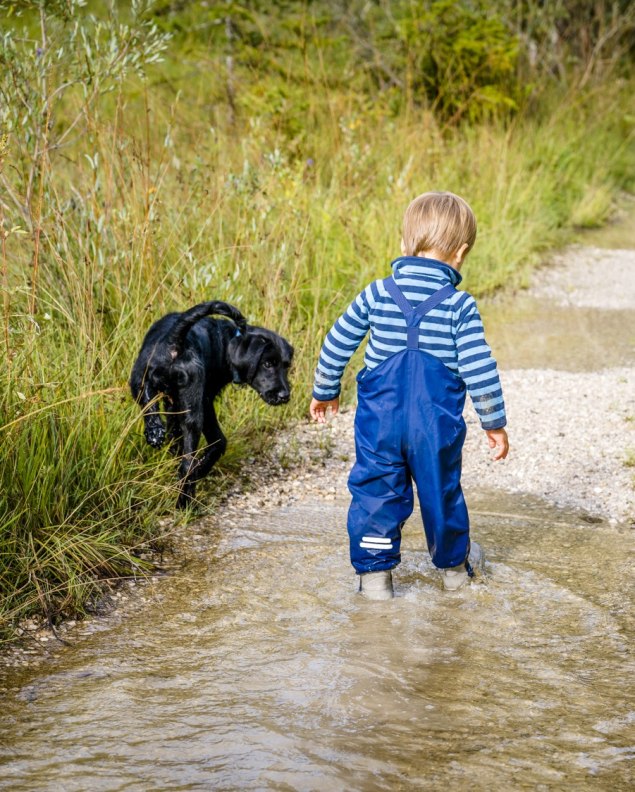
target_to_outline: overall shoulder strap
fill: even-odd
[[[436,291],[425,300],[420,303],[414,308],[414,312],[420,321],[430,310],[431,310],[455,292],[455,287],[451,284],[447,284],[447,285]]]
[[[422,319],[426,314],[449,296],[455,292],[454,285],[448,284],[435,292],[416,306],[412,307],[392,276],[388,276],[383,282],[387,291],[404,314],[407,326],[407,349],[418,349],[419,325]]]
[[[383,280],[383,284],[394,301],[407,318],[412,313],[413,309],[401,290],[397,285],[393,277],[390,276]]]
[[[416,320],[417,324],[420,322],[423,316],[455,292],[455,286],[448,284],[441,288],[413,308],[401,290],[396,283],[393,277],[391,276],[383,280],[383,284],[395,302],[405,315],[407,320]]]

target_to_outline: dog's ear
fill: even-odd
[[[263,336],[248,332],[230,339],[228,347],[228,355],[233,377],[233,382],[237,384],[250,384],[256,374],[261,357],[268,342]]]
[[[281,337],[281,339],[283,346],[284,352],[286,357],[290,364],[293,360],[295,350],[293,346],[285,339]]]

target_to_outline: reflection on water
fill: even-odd
[[[48,665],[49,673],[23,672],[11,679],[1,715],[0,788],[15,790],[279,789],[284,790],[489,789],[630,789],[635,749],[634,661],[628,647],[633,628],[632,541],[627,531],[584,523],[579,515],[556,511],[514,496],[471,497],[473,532],[488,553],[487,573],[466,591],[445,594],[425,552],[421,525],[415,518],[406,526],[402,564],[396,572],[396,600],[371,604],[352,593],[354,578],[346,557],[345,504],[303,503],[251,518],[218,537],[209,559],[166,582],[162,603],[63,652]]]

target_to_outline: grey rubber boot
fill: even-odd
[[[388,600],[394,598],[392,575],[390,569],[385,571],[371,572],[359,575],[359,592],[366,598],[370,600]]]
[[[482,549],[480,545],[475,542],[471,542],[470,549],[468,556],[468,561],[475,571],[481,571],[483,567],[484,557]]]
[[[455,567],[447,568],[442,570],[442,575],[443,585],[445,590],[454,591],[459,589],[468,582],[469,576],[465,564],[462,564]],[[473,569],[481,569],[483,562],[483,554],[480,545],[475,542],[471,542],[468,557],[468,561]]]

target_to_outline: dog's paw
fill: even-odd
[[[176,509],[180,511],[188,509],[193,510],[195,502],[191,495],[185,493],[181,493],[178,498],[176,504]]]
[[[165,429],[161,424],[156,426],[150,426],[145,428],[145,437],[148,444],[157,449],[162,447],[166,438],[166,433]]]

